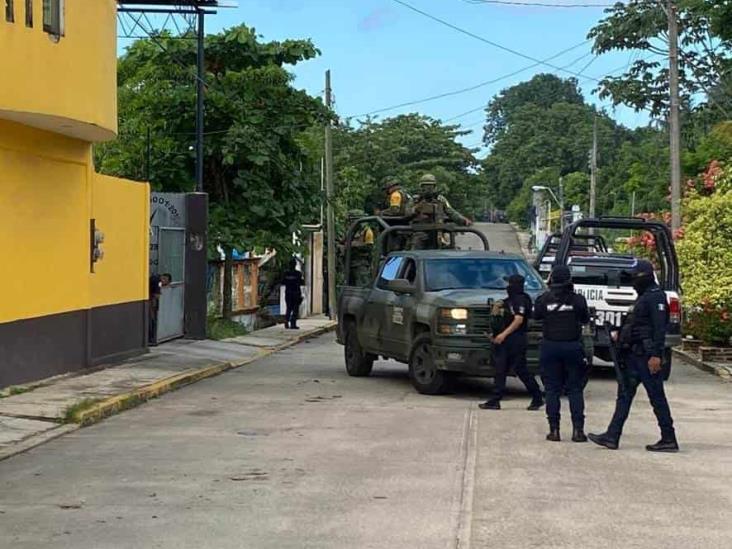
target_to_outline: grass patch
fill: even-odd
[[[64,412],[63,419],[64,423],[78,423],[78,415],[87,410],[99,402],[102,399],[87,398],[68,406]]]
[[[26,386],[11,386],[6,389],[0,393],[0,398],[6,398],[11,396],[18,395],[31,391],[34,387]]]
[[[226,320],[222,318],[215,318],[209,317],[207,324],[207,334],[210,339],[219,340],[245,335],[248,333],[245,327],[238,323],[230,320]]]

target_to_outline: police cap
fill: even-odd
[[[516,286],[523,286],[525,282],[525,278],[519,274],[513,274],[509,276],[503,278],[509,285]]]
[[[636,261],[636,263],[632,269],[631,273],[633,277],[650,276],[654,276],[654,269],[653,265],[649,261],[642,259]]]

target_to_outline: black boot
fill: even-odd
[[[662,452],[673,453],[679,451],[679,447],[675,437],[671,438],[663,438],[655,444],[649,445],[646,446],[646,450],[652,452]]]
[[[531,411],[535,411],[540,409],[544,404],[544,400],[543,400],[542,396],[534,396],[530,404],[527,408],[527,410]]]
[[[490,410],[501,410],[500,399],[493,398],[483,403],[479,404],[479,409]]]
[[[575,442],[582,443],[587,442],[588,439],[583,430],[583,428],[579,427],[580,428],[576,427],[573,430],[572,441]]]
[[[558,442],[561,440],[560,435],[559,427],[556,427],[550,426],[550,431],[548,435],[546,436],[546,440],[551,441]]]
[[[615,438],[611,436],[606,433],[599,434],[595,434],[589,433],[588,436],[589,440],[596,444],[612,450],[617,450],[619,445],[619,441]]]

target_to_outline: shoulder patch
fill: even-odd
[[[665,304],[661,303],[659,303],[658,306],[658,310],[660,311],[664,311],[666,307]]]

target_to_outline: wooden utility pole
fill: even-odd
[[[333,204],[334,194],[333,171],[333,158],[331,126],[332,122],[329,117],[325,130],[325,172],[327,220],[327,266],[328,310],[330,319],[334,321],[337,317],[336,308],[336,279],[335,228],[335,218]],[[332,95],[330,70],[326,70],[325,97],[326,106],[330,110],[332,106]]]
[[[597,118],[595,115],[593,126],[593,142],[590,161],[590,188],[589,211],[589,218],[595,218],[596,212],[596,183],[597,161]]]
[[[670,104],[669,117],[671,180],[671,223],[673,232],[677,231],[681,225],[681,180],[679,94],[678,42],[678,31],[677,8],[673,0],[668,0],[666,8],[668,19],[669,51],[669,82]]]

